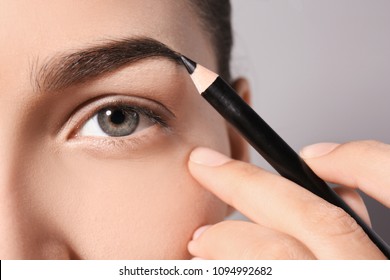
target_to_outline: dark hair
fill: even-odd
[[[222,77],[227,81],[231,81],[230,65],[231,53],[233,42],[231,19],[231,7],[230,0],[190,0],[191,4],[202,20],[204,30],[209,33],[217,59],[219,74]]]

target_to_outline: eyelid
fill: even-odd
[[[170,125],[169,126],[170,121],[176,118],[175,114],[160,102],[146,98],[138,97],[139,96],[115,95],[111,94],[92,99],[78,106],[72,113],[68,120],[59,133],[64,138],[68,140],[72,138],[76,138],[78,132],[85,123],[87,121],[91,118],[100,110],[105,107],[125,105],[133,107],[136,111],[154,119],[158,118],[157,123],[165,129],[169,129]]]

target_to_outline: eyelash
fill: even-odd
[[[157,124],[164,128],[168,128],[169,127],[167,121],[162,117],[151,110],[147,108],[143,107],[135,106],[127,104],[121,104],[119,105],[124,105],[129,107],[137,113],[145,116],[149,118],[150,122],[151,121],[155,124]],[[95,112],[95,113],[96,114],[98,111]]]

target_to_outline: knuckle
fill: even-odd
[[[257,180],[257,179],[264,171],[261,169],[253,165],[247,163],[241,162],[236,162],[236,167],[241,179],[245,179],[245,181],[254,179]]]
[[[228,231],[232,230],[237,227],[240,222],[241,221],[229,220],[223,220],[225,221],[218,222],[218,223],[213,225],[210,229],[212,232],[223,231]]]
[[[356,142],[354,142],[359,144],[359,143],[363,146],[369,148],[383,147],[384,145],[383,143],[376,140],[363,140],[365,141]]]
[[[230,181],[233,195],[231,197],[231,206],[236,207],[244,203],[247,198],[248,186],[256,185],[262,177],[264,175],[265,171],[257,167],[247,163],[241,162],[236,162],[234,175],[233,172],[229,174],[231,181]]]
[[[319,234],[334,237],[339,237],[364,234],[363,230],[360,227],[354,219],[342,209],[326,202],[317,202],[310,210],[312,214],[307,227],[308,230],[312,231],[313,227]]]
[[[374,150],[381,150],[388,146],[387,145],[381,142],[374,140],[365,140],[363,141],[358,141],[350,142],[343,144],[340,148],[353,155],[356,154],[356,151],[359,151],[359,153],[369,153]]]
[[[389,183],[388,168],[390,165],[390,145],[385,144],[374,140],[365,140],[367,141],[350,142],[343,145],[338,156],[344,163],[348,161],[350,172],[353,173],[349,177],[350,184],[360,188],[382,184],[385,186]]]
[[[309,259],[313,259],[314,257],[306,247],[300,242],[293,238],[281,237],[283,238],[278,238],[275,242],[271,242],[261,243],[257,245],[255,244],[254,246],[243,252],[243,259],[261,259],[284,260],[294,260]]]
[[[247,222],[243,221],[233,220],[224,220],[213,225],[205,232],[202,234],[202,238],[206,233],[209,238],[214,238],[218,239],[218,236],[228,236],[233,232],[237,232],[237,228],[238,230],[242,229],[246,229],[246,226],[245,226]]]

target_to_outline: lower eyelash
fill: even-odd
[[[113,154],[117,154],[117,156],[123,156],[127,154],[122,151],[127,151],[138,150],[143,143],[148,142],[149,138],[154,136],[149,134],[148,135],[144,135],[136,137],[122,138],[100,137],[102,138],[96,137],[86,137],[81,141],[84,142],[87,140],[88,145],[85,147],[87,147],[86,151],[91,153],[95,155],[101,155],[103,151],[109,151],[111,155]],[[81,143],[77,141],[73,143]]]

